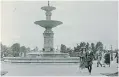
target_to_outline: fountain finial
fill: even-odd
[[[49,0],[48,2],[48,7],[49,5]]]

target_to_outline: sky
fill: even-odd
[[[106,45],[106,49],[110,49],[110,45],[112,45],[114,49],[118,47],[118,2],[114,1],[52,1],[51,0],[50,5],[56,7],[56,10],[52,11],[52,15],[51,19],[54,20],[62,21],[64,23],[60,25],[54,28],[53,27],[54,35],[54,48],[59,48],[61,44],[65,44],[67,47],[71,47],[72,48],[82,41],[91,43],[92,42],[96,43],[96,42],[100,41],[104,44],[104,48]],[[43,47],[44,40],[43,35],[43,33],[45,29],[33,23],[36,21],[41,20],[45,20],[46,16],[45,15],[45,11],[44,11],[40,8],[43,6],[47,6],[47,1],[13,1],[15,2],[9,1],[11,2],[2,2],[1,11],[2,9],[2,16],[1,35],[1,40],[4,45],[10,46],[14,43],[20,43],[21,47],[23,45],[27,47],[34,48],[37,46],[40,49],[44,48]]]

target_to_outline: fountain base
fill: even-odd
[[[61,53],[47,52],[40,53],[36,52],[37,53],[30,53],[26,56],[28,57],[4,57],[4,61],[6,62],[17,63],[78,63],[79,61],[79,57],[71,57],[66,53]]]

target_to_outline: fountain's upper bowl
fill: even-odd
[[[63,23],[61,21],[51,20],[43,20],[34,22],[36,24],[42,26],[40,27],[48,28],[52,28],[57,26]]]
[[[43,10],[48,11],[56,10],[55,9],[57,8],[50,6],[45,6],[40,8]]]

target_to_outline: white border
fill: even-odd
[[[1,1],[119,1],[119,0],[0,0]]]
[[[119,1],[119,0],[48,0],[51,1]],[[0,16],[1,14],[1,2],[4,1],[49,1],[47,0],[0,0]],[[59,76],[3,76],[6,77],[61,77]],[[0,18],[0,32],[1,30],[1,16]],[[77,76],[80,77],[93,77],[91,76]],[[108,77],[106,76],[92,76],[95,77]],[[118,26],[118,34],[119,34],[119,24]],[[0,63],[0,72],[1,70],[1,61]],[[1,40],[1,31],[0,33],[0,40]],[[70,77],[68,76],[61,76],[64,77]],[[119,5],[118,7],[118,13],[119,11]],[[69,76],[72,77],[76,77],[74,76]],[[118,39],[119,39],[119,35],[118,35]],[[118,44],[118,48],[119,50],[119,46]],[[119,19],[119,14],[118,17]],[[119,40],[118,42],[119,45]],[[119,73],[119,68],[118,71]],[[118,21],[119,23],[119,20]],[[0,48],[1,48],[1,47],[0,46]],[[0,42],[1,42],[1,41],[0,41]]]

